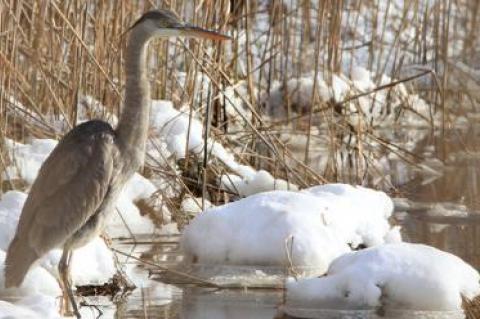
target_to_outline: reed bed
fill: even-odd
[[[239,162],[262,168],[301,187],[331,181],[345,181],[394,190],[395,186],[376,165],[384,155],[394,153],[407,165],[415,166],[423,158],[405,147],[402,143],[378,130],[378,124],[360,111],[354,122],[348,116],[348,108],[357,108],[363,96],[374,97],[380,91],[392,92],[400,83],[428,102],[430,115],[441,117],[440,126],[426,118],[428,129],[442,131],[451,124],[452,117],[474,110],[479,98],[476,92],[477,79],[468,82],[470,67],[479,65],[478,0],[402,1],[295,1],[291,0],[195,1],[172,0],[168,1],[4,1],[0,5],[0,171],[15,159],[7,156],[4,138],[24,141],[37,137],[58,138],[76,123],[78,113],[86,110],[87,116],[106,118],[120,112],[125,81],[123,66],[128,27],[145,11],[154,8],[170,8],[190,22],[233,35],[229,43],[198,42],[193,40],[154,41],[149,50],[149,69],[153,98],[171,100],[178,106],[185,104],[203,116],[204,130],[234,153]],[[208,152],[188,155],[181,174],[172,173],[178,162],[162,165],[150,160],[143,171],[145,176],[163,178],[185,194],[207,197],[216,202],[228,201],[231,194],[221,189],[216,181],[227,169],[216,161],[207,166]],[[362,57],[376,84],[376,89],[352,93],[340,100],[323,100],[318,93],[317,75],[322,75],[328,86],[334,86],[334,74],[348,74],[355,66],[358,56]],[[314,79],[305,106],[298,106],[298,92],[288,89],[290,79],[301,79],[306,73]],[[280,91],[282,103],[273,112],[283,109],[283,118],[272,118],[266,102]],[[169,206],[177,210],[181,199],[163,196]],[[23,187],[9,180],[2,182],[2,190]],[[401,127],[402,110],[388,127]],[[300,148],[291,146],[299,134],[302,138]],[[393,79],[386,84],[381,81],[383,74]],[[233,95],[223,94],[228,87],[233,89]],[[54,124],[59,118],[64,122],[60,128]],[[236,114],[227,111],[229,105],[234,107]],[[322,158],[322,166],[317,163],[316,158]],[[371,30],[368,34],[359,30]]]

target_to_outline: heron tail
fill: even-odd
[[[26,243],[22,243],[16,236],[9,246],[5,262],[5,288],[16,287],[21,285],[25,277],[31,266],[38,258],[37,253],[30,247]]]

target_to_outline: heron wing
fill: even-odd
[[[114,132],[109,124],[99,121],[89,121],[78,126],[68,133],[58,144],[43,164],[28,196],[20,218],[16,236],[22,237],[36,253],[40,256],[52,248],[60,246],[88,221],[102,203],[117,172],[116,165],[119,154],[114,142],[115,138]]]

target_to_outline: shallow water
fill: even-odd
[[[477,198],[477,186],[480,182],[480,126],[475,125],[459,129],[451,130],[445,133],[422,132],[421,137],[416,143],[414,152],[426,159],[438,158],[446,165],[434,165],[435,175],[429,169],[409,168],[400,162],[392,163],[392,182],[396,189],[395,196],[406,199],[396,200],[395,222],[402,225],[404,240],[412,242],[426,243],[458,255],[476,267],[480,269],[480,249],[477,245],[480,241],[480,202]],[[143,276],[149,275],[149,279],[145,281],[145,287],[138,287],[127,297],[113,305],[107,303],[105,309],[115,312],[115,318],[181,318],[185,319],[256,318],[260,319],[291,318],[285,312],[301,317],[328,319],[347,318],[357,319],[372,318],[390,318],[399,319],[414,318],[423,319],[464,318],[463,314],[458,312],[432,312],[390,311],[386,313],[380,309],[367,311],[346,311],[319,309],[283,308],[284,295],[281,289],[260,289],[267,287],[280,287],[285,274],[280,268],[274,275],[271,270],[260,270],[219,266],[214,269],[202,269],[205,276],[218,272],[217,281],[235,286],[236,283],[245,283],[246,278],[257,280],[256,289],[230,289],[196,288],[191,285],[191,281],[176,275],[166,273],[147,265],[142,265],[138,261],[122,259],[128,265],[135,265]],[[177,266],[181,260],[178,244],[178,236],[161,238],[157,243],[137,244],[117,242],[117,248],[145,260],[170,268]]]
[[[123,301],[116,304],[115,318],[202,319],[234,319],[238,318],[273,319],[308,318],[331,319],[349,318],[354,319],[378,319],[382,318],[403,319],[447,319],[464,318],[463,312],[442,312],[394,311],[383,312],[382,309],[372,310],[344,310],[310,309],[283,306],[285,297],[283,290],[275,288],[235,288],[230,289],[200,288],[191,285],[191,280],[151,268],[142,266],[141,272],[150,274],[150,280],[146,281],[146,287],[140,287],[136,289]],[[275,287],[284,280],[284,273],[279,269],[275,270],[271,268],[259,270],[247,267],[240,267],[216,266],[215,273],[220,274],[212,280],[221,285],[227,283],[231,286],[237,287],[235,283],[245,283],[245,278],[249,278],[252,283],[256,279],[257,286]],[[171,242],[175,242],[178,237],[171,237],[168,244],[159,243],[154,245],[137,245],[131,253],[135,256],[142,256],[147,261],[154,261],[161,266],[173,267],[172,260],[179,260],[178,245],[173,248]],[[120,245],[119,249],[123,251],[130,245]],[[195,269],[197,274],[202,273],[203,269]],[[163,256],[162,251],[167,252]]]

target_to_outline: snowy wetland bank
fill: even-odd
[[[476,0],[447,0],[323,1],[315,0],[123,1],[28,0],[0,2],[0,319],[66,318],[259,319],[315,318],[320,319],[433,319],[480,318],[480,2]]]

